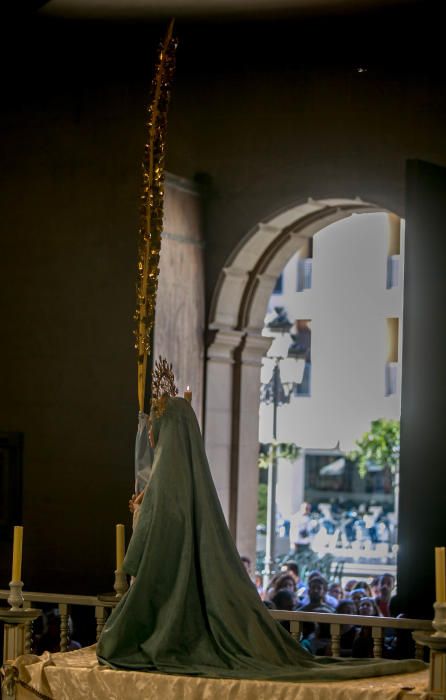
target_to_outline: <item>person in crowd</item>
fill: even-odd
[[[368,616],[373,616],[382,617],[381,613],[374,599],[370,597],[364,597],[359,601],[358,613],[359,615]]]
[[[281,610],[293,611],[296,607],[297,600],[294,592],[288,589],[279,589],[271,600],[274,605],[276,609]]]
[[[393,628],[386,628],[384,639],[384,651],[383,656],[387,658],[398,659],[410,658],[414,656],[414,650],[415,644],[412,635],[412,631],[403,629]],[[403,613],[398,611],[400,610],[398,599],[398,595],[391,597],[390,606],[391,617],[401,618],[408,617]]]
[[[333,613],[335,608],[331,606],[325,601],[325,596],[327,592],[327,581],[322,577],[313,576],[309,582],[308,592],[309,602],[305,605],[298,608],[299,611],[306,612],[318,612]],[[303,639],[306,639],[310,645],[311,652],[315,655],[320,656],[324,656],[329,652],[330,642],[330,634],[329,625],[325,624],[304,623],[303,628]]]
[[[357,581],[356,579],[352,579],[348,581],[347,582],[344,587],[344,592],[345,594],[349,594],[354,587],[356,585]]]
[[[293,560],[289,560],[284,563],[281,567],[281,572],[291,575],[294,578],[296,589],[301,582],[299,574],[299,568],[297,563]]]
[[[341,656],[350,657],[352,653],[353,644],[356,638],[358,631],[357,625],[352,624],[341,624],[340,646]],[[356,615],[357,613],[356,607],[353,601],[345,599],[340,601],[336,609],[336,613],[342,615]]]
[[[302,639],[301,644],[315,656],[331,656],[331,646],[330,625],[323,623],[303,623]]]
[[[295,561],[291,560],[287,560],[282,567],[282,571],[290,573],[295,579],[296,587],[299,582],[300,582],[299,569],[298,565]]]
[[[370,585],[365,581],[358,581],[353,588],[352,591],[359,589],[364,591],[366,596],[368,597],[372,597],[372,591]]]
[[[369,658],[373,657],[373,644],[372,627],[368,626],[361,626],[352,647],[352,656],[356,658]],[[365,597],[360,600],[358,614],[365,616],[382,616],[374,599],[369,597]]]
[[[55,653],[60,651],[60,641],[61,627],[60,612],[58,608],[50,609],[43,617],[44,618],[43,629],[43,633],[36,642],[35,654],[41,655],[46,651]],[[70,615],[68,621],[68,628],[67,651],[72,651],[81,648],[81,644],[71,639],[73,631],[73,623]]]
[[[354,604],[356,608],[356,614],[359,614],[359,606],[362,599],[366,597],[366,592],[362,589],[353,589],[351,593],[350,594],[349,598]]]
[[[331,582],[333,583],[329,584],[328,591],[328,595],[333,599],[337,601],[338,604],[343,597],[343,592],[341,584],[338,582]]]
[[[309,592],[309,588],[311,581],[315,578],[319,578],[323,580],[325,584],[325,588],[324,601],[330,606],[335,609],[339,601],[328,593],[328,582],[319,570],[313,570],[308,576],[308,586],[306,590],[301,598],[301,605],[307,605],[310,601]]]
[[[299,509],[296,514],[292,516],[290,523],[290,541],[294,547],[295,553],[300,553],[309,549],[311,541],[312,532],[311,517],[311,512],[312,508],[310,503],[304,502]]]
[[[375,600],[382,615],[386,617],[390,617],[390,602],[392,594],[395,584],[395,579],[393,575],[389,573],[385,573],[380,577],[379,584],[379,593]]]
[[[264,600],[265,598],[265,592],[263,586],[263,579],[261,574],[257,572],[256,573],[254,578],[254,582],[258,593],[261,599]]]
[[[282,589],[278,590],[271,600],[276,609],[280,610],[291,611],[295,610],[296,606],[297,600],[295,593],[287,588]],[[280,623],[289,633],[290,631],[290,622],[286,620],[281,620]]]
[[[295,587],[297,595],[299,599],[305,595],[306,587],[304,583],[300,577],[300,573],[298,565],[295,561],[291,560],[287,560],[281,568],[282,572],[287,573],[292,575],[295,581]]]
[[[375,576],[372,581],[370,585],[372,593],[372,597],[376,598],[379,594],[379,586],[380,576]]]
[[[273,575],[268,584],[265,593],[265,599],[269,599],[273,596],[276,591],[276,585],[279,579],[283,576],[285,572],[280,571]]]
[[[273,600],[276,595],[279,591],[286,590],[290,592],[295,596],[295,583],[294,579],[290,574],[284,573],[275,580],[274,585],[270,592],[268,596],[270,600]],[[297,603],[297,596],[296,601]]]
[[[327,588],[327,583],[324,578],[315,576],[309,581],[308,594],[309,602],[297,608],[302,611],[314,612],[321,612],[334,613],[335,608],[327,603],[325,599]]]

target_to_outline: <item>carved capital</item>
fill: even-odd
[[[208,348],[207,355],[208,360],[225,364],[233,364],[233,353],[239,346],[243,337],[243,332],[227,329],[219,329],[216,333],[211,343]]]
[[[241,359],[242,365],[261,367],[263,357],[266,355],[274,339],[273,337],[267,337],[255,334],[247,334],[245,342],[242,352]]]

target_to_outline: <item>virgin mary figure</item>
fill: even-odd
[[[161,409],[152,414],[152,430],[155,447],[153,466],[140,511],[140,516],[128,548],[124,563],[124,572],[136,578],[112,613],[104,628],[97,647],[98,661],[112,668],[180,674],[217,678],[264,679],[284,681],[342,680],[423,670],[426,666],[419,661],[354,660],[312,656],[273,618],[260,599],[240,558],[228,529],[212,479],[195,413],[187,400],[164,395]]]

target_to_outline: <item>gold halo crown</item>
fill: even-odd
[[[172,364],[168,363],[166,359],[160,356],[155,364],[152,374],[152,409],[156,417],[160,417],[165,411],[168,397],[174,397],[178,395],[178,389],[175,383],[175,379]]]

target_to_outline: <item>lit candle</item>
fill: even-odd
[[[190,387],[189,384],[186,388],[186,390],[184,393],[184,399],[185,399],[191,403],[192,401],[192,390],[191,392]]]
[[[13,549],[12,574],[12,582],[21,582],[22,555],[23,535],[23,526],[14,526]]]
[[[440,602],[442,603],[446,602],[446,568],[445,547],[435,547],[435,562],[436,584],[436,602]]]
[[[116,571],[122,571],[122,567],[124,558],[125,550],[125,529],[123,524],[117,524],[116,527]]]

